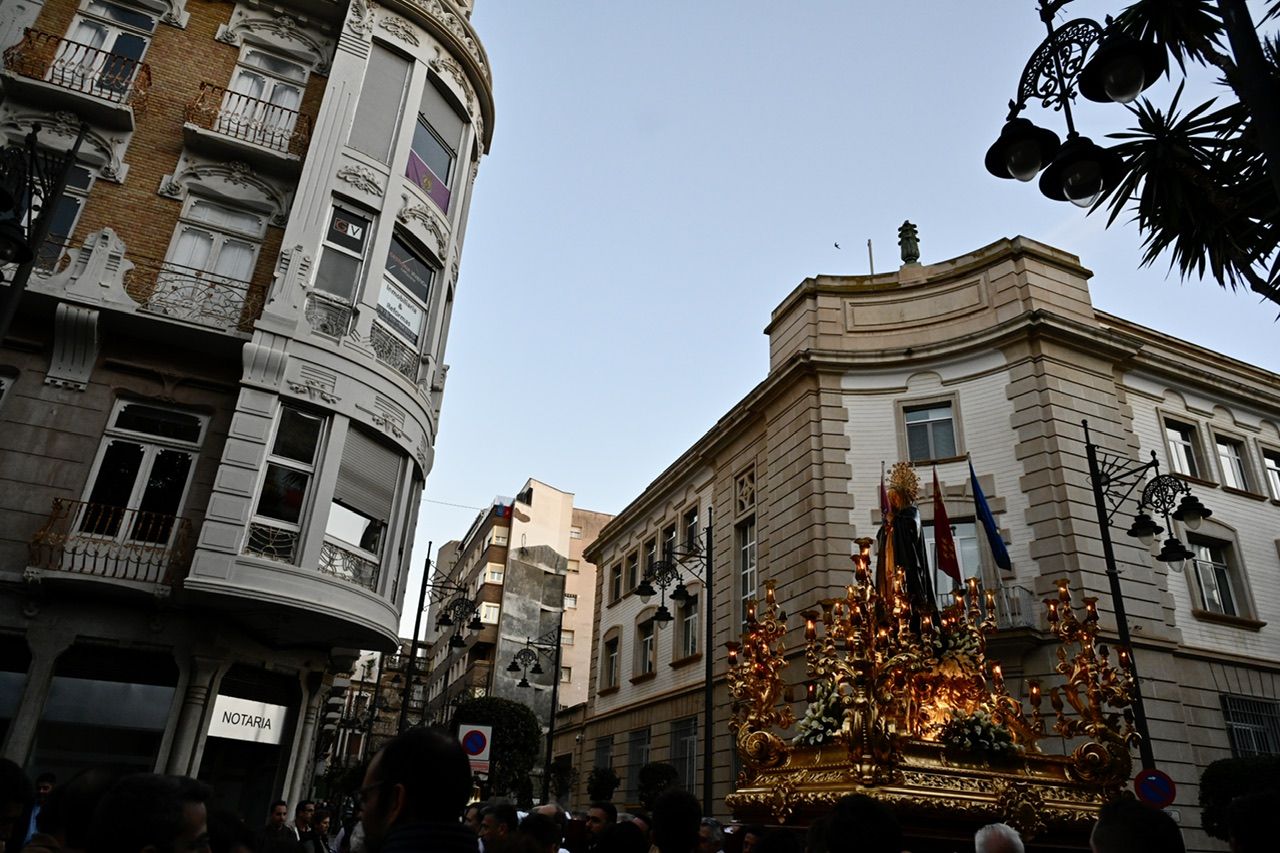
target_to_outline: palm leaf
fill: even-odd
[[[1160,45],[1172,56],[1185,74],[1187,60],[1209,65],[1209,54],[1222,50],[1222,18],[1214,5],[1206,0],[1137,0],[1121,12],[1114,22],[1122,31],[1136,38]]]

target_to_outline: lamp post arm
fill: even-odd
[[[705,629],[705,644],[703,650],[705,670],[703,742],[703,815],[709,818],[712,814],[713,794],[712,754],[713,742],[714,659],[712,653],[714,636],[713,601],[713,509],[708,505],[705,535],[705,561],[703,585],[704,606],[702,615]]]
[[[543,777],[542,801],[546,803],[550,802],[550,782],[557,709],[558,711],[558,692],[559,688],[562,648],[562,643],[557,642],[554,647],[554,657],[546,749]],[[557,636],[562,632],[564,610],[561,608],[557,626]]]

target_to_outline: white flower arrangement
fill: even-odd
[[[1008,729],[994,722],[986,711],[978,710],[971,714],[955,713],[942,727],[939,739],[949,749],[987,759],[1004,759],[1017,757],[1022,751],[1022,747],[1014,743]]]
[[[817,683],[814,697],[797,726],[797,735],[792,739],[792,744],[813,746],[820,745],[834,739],[843,727],[843,708],[834,681],[824,680]]]

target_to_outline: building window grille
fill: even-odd
[[[1226,694],[1220,696],[1232,753],[1236,757],[1271,756],[1280,755],[1280,702],[1258,698]]]
[[[627,789],[631,800],[635,801],[639,800],[640,769],[650,761],[651,733],[648,726],[633,730],[629,733],[628,750]]]
[[[603,680],[605,688],[613,688],[619,686],[619,641],[616,637],[604,642],[604,676]]]
[[[1242,615],[1237,611],[1237,598],[1233,586],[1234,568],[1231,561],[1230,547],[1227,543],[1205,540],[1190,542],[1194,555],[1194,572],[1201,605],[1208,612],[1232,616]]]
[[[623,588],[623,568],[621,562],[613,566],[610,572],[610,603],[615,602],[621,599],[624,593]]]
[[[636,675],[647,675],[653,673],[656,668],[656,623],[651,618],[637,625],[637,648]]]

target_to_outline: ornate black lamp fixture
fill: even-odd
[[[1088,18],[1074,19],[1055,29],[1053,21],[1057,11],[1072,0],[1039,0],[1039,14],[1048,31],[1047,38],[1033,52],[1020,78],[1016,99],[1009,101],[1010,111],[999,138],[986,153],[985,168],[996,177],[1030,181],[1043,171],[1039,184],[1042,193],[1053,200],[1066,200],[1087,209],[1120,181],[1124,170],[1120,156],[1077,133],[1070,104],[1078,91],[1090,101],[1129,103],[1166,71],[1165,51],[1153,43],[1140,41],[1120,32],[1108,16],[1105,27]],[[1062,112],[1068,130],[1065,143],[1060,143],[1057,134],[1018,116],[1031,100],[1038,100],[1044,108]]]
[[[561,660],[563,619],[564,611],[560,609],[556,627],[536,640],[526,637],[525,645],[517,651],[506,669],[510,673],[521,673],[521,678],[516,687],[525,688],[531,687],[527,675],[544,675],[540,660],[544,655],[550,659],[553,666],[548,727],[543,776],[542,801],[549,802],[550,769],[552,760],[558,701],[558,693],[561,676]]]
[[[18,265],[7,287],[0,288],[0,342],[6,336],[35,263],[37,251],[47,238],[57,200],[64,192],[68,173],[75,162],[88,126],[82,123],[72,146],[65,152],[51,151],[38,145],[39,124],[35,124],[23,143],[9,144],[0,149],[0,267],[12,264]],[[0,285],[5,280],[0,269]]]
[[[1173,535],[1171,519],[1182,522],[1191,530],[1197,529],[1201,521],[1212,514],[1190,491],[1190,487],[1178,477],[1160,473],[1155,451],[1147,463],[1134,463],[1126,458],[1105,453],[1092,443],[1087,420],[1082,422],[1091,483],[1100,530],[1106,571],[1111,591],[1120,643],[1130,650],[1130,662],[1133,679],[1133,706],[1135,727],[1141,736],[1139,750],[1144,768],[1150,769],[1155,767],[1136,660],[1131,641],[1110,531],[1112,521],[1120,507],[1134,492],[1150,473],[1151,478],[1143,487],[1134,520],[1127,533],[1148,545],[1154,544],[1155,538],[1166,529],[1158,525],[1147,510],[1153,510],[1163,516],[1170,533],[1155,559],[1166,564],[1175,572],[1181,572],[1186,561],[1194,558],[1194,554]]]
[[[660,628],[675,618],[666,605],[668,587],[674,587],[670,595],[671,600],[683,604],[692,597],[683,581],[684,573],[703,582],[703,611],[701,615],[705,630],[704,659],[703,784],[702,808],[704,814],[711,814],[713,799],[712,767],[714,686],[714,656],[709,652],[714,646],[712,596],[713,562],[712,537],[712,509],[708,507],[703,541],[691,537],[683,546],[668,542],[665,547],[663,557],[647,568],[635,592],[646,603],[661,591],[659,607],[653,618]]]

